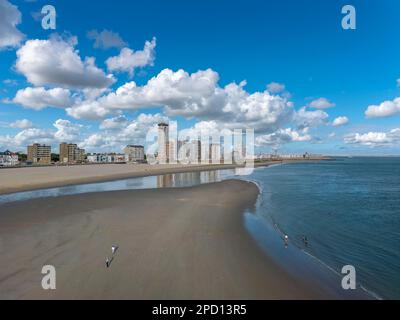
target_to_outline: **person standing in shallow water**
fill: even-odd
[[[305,246],[308,247],[308,240],[307,236],[303,236],[303,239],[302,239]]]

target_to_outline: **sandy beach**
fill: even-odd
[[[258,189],[254,184],[237,180],[229,180],[223,182],[180,189],[166,189],[123,191],[76,195],[11,203],[0,205],[0,250],[3,263],[0,272],[0,299],[302,299],[325,298],[322,294],[291,277],[265,256],[245,230],[243,222],[243,210],[254,205],[258,195]],[[57,290],[44,291],[41,287],[41,266],[49,264],[55,266],[57,273]],[[105,267],[106,256],[111,256],[111,245],[119,245],[118,250],[110,268]]]
[[[116,180],[128,178],[158,175],[185,172],[204,171],[208,171],[220,169],[232,169],[238,167],[237,165],[191,165],[171,164],[159,165],[137,164],[98,164],[94,165],[58,166],[29,167],[0,169],[0,194],[12,193],[16,192],[78,184]],[[270,162],[261,164],[264,166],[269,166]]]

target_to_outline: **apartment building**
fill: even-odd
[[[85,150],[83,149],[77,148],[79,147],[75,144],[69,144],[64,142],[60,144],[59,151],[60,159],[60,163],[65,163],[63,164],[70,163],[68,164],[77,163],[83,163],[85,160]]]
[[[43,145],[36,143],[27,147],[27,161],[33,163],[31,164],[36,164],[47,165],[51,164],[51,146]]]
[[[168,163],[169,155],[169,125],[165,123],[162,123],[158,124],[158,162],[162,164]]]
[[[210,144],[209,149],[209,159],[211,163],[217,164],[221,163],[221,145],[219,144]]]

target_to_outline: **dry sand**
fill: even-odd
[[[0,282],[0,299],[211,299],[301,299],[322,298],[321,294],[316,292],[305,284],[293,279],[264,255],[246,231],[243,222],[243,210],[254,205],[259,191],[254,184],[236,180],[229,180],[224,182],[181,189],[136,190],[86,194],[35,200],[0,205],[0,251],[1,255]],[[57,290],[45,292],[41,287],[41,267],[48,264],[55,265],[57,272]],[[110,268],[105,267],[105,257],[110,256],[112,244],[120,247]]]

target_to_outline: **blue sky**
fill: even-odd
[[[276,148],[285,153],[310,152],[314,153],[363,155],[400,154],[400,101],[395,101],[400,94],[397,81],[400,77],[400,45],[398,40],[400,3],[396,1],[294,1],[240,1],[211,0],[193,1],[91,1],[44,1],[0,0],[10,18],[0,24],[0,84],[0,148],[24,150],[26,144],[37,140],[55,145],[63,139],[74,140],[90,151],[119,150],[124,144],[140,142],[147,129],[160,119],[177,120],[179,128],[203,127],[210,128],[254,127],[258,138],[258,151],[267,152]],[[49,69],[30,66],[36,53],[45,58],[48,50],[56,52],[64,44],[85,64],[85,57],[95,57],[95,67],[105,73],[99,77],[105,81],[107,75],[113,75],[113,82],[102,87],[96,95],[86,93],[94,88],[88,79],[88,89],[81,83],[63,83],[67,76],[61,73],[57,75],[56,61],[49,62]],[[136,86],[132,103],[118,109],[121,97],[112,100],[106,97],[128,82],[135,82]],[[41,8],[47,4],[53,5],[57,11],[56,30],[44,30],[41,26]],[[341,9],[346,4],[354,5],[357,16],[357,30],[343,30]],[[112,32],[114,42],[95,48],[95,37],[100,43],[103,30]],[[166,69],[170,70],[167,83],[160,81],[149,88],[148,81]],[[236,82],[235,92],[243,91],[240,99],[232,98],[225,87]],[[124,47],[130,56],[131,69],[122,60]],[[33,104],[26,88],[32,88],[37,102]],[[273,86],[266,92],[267,85],[272,83],[284,84],[284,89]],[[208,69],[213,71],[193,78],[189,76]],[[19,32],[20,39],[11,40],[9,33]],[[40,50],[33,49],[36,40],[40,40]],[[164,97],[163,92],[174,92],[173,96]],[[336,118],[341,125],[332,126]],[[150,49],[144,50],[146,40]],[[107,60],[114,57],[114,65]],[[238,86],[245,79],[246,86]],[[183,69],[185,74],[174,74]],[[212,88],[206,85],[211,80]],[[148,119],[143,114],[154,116]],[[49,90],[53,90],[49,101]],[[94,30],[91,37],[87,33]]]

